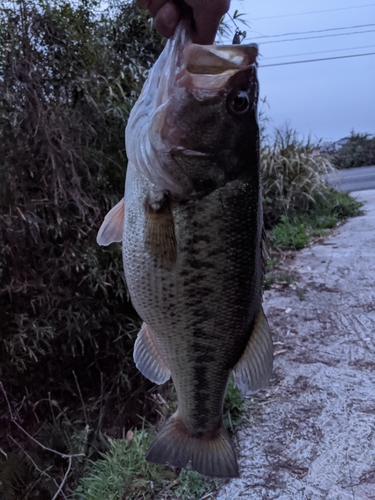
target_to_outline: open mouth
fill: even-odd
[[[224,88],[231,77],[238,72],[247,68],[256,62],[256,58],[258,54],[258,48],[256,44],[240,45],[213,45],[209,46],[194,44],[190,44],[185,47],[183,55],[185,63],[185,67],[177,79],[176,84],[181,87],[200,92],[204,89],[204,98],[219,91]]]
[[[243,69],[254,63],[258,54],[258,47],[256,44],[240,45],[213,45],[209,46],[194,44],[189,44],[184,51],[184,57],[186,64],[187,71],[193,74],[216,75],[232,70],[238,70]]]

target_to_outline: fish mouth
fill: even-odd
[[[255,63],[258,53],[258,48],[257,44],[238,45],[211,45],[211,46],[195,44],[190,44],[185,47],[183,54],[184,64],[184,69],[177,78],[176,84],[180,87],[184,87],[192,91],[201,89],[205,89],[204,95],[206,96],[211,93],[216,93],[224,88],[231,77],[235,74],[248,68]]]
[[[215,156],[211,153],[206,153],[201,151],[189,149],[181,146],[177,146],[171,150],[172,155],[175,156],[184,156],[194,158],[208,158],[213,157]]]
[[[243,69],[256,62],[256,58],[258,54],[258,48],[257,44],[238,45],[208,45],[190,44],[184,49],[184,57],[187,71],[193,74],[209,74],[216,75],[231,70],[238,70]]]

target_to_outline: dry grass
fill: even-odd
[[[320,156],[313,156],[313,147],[310,141],[305,142],[299,138],[297,132],[289,128],[282,130],[277,130],[275,142],[271,145],[263,146],[261,153],[261,167],[263,179],[263,194],[266,223],[268,227],[279,221],[282,215],[287,216],[306,211],[317,198],[324,198],[328,187],[323,176],[336,170],[326,157]]]

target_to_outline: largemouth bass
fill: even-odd
[[[133,305],[144,322],[135,343],[134,360],[139,370],[154,383],[162,384],[172,377],[177,393],[178,409],[164,425],[151,444],[146,457],[149,461],[180,467],[190,467],[204,475],[218,477],[235,477],[239,475],[236,456],[222,421],[224,396],[230,375],[234,371],[236,382],[243,394],[247,395],[267,386],[272,368],[272,338],[262,307],[262,232],[263,226],[257,114],[258,85],[256,74],[257,46],[201,46],[190,43],[184,27],[180,26],[153,67],[139,99],[131,112],[126,131],[126,147],[129,160],[124,199],[107,214],[98,235],[98,243],[103,245],[122,240],[125,276]]]

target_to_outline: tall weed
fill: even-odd
[[[326,157],[313,155],[314,148],[309,138],[305,143],[296,131],[287,126],[285,129],[278,129],[273,144],[263,145],[261,152],[261,168],[263,180],[263,201],[265,224],[269,228],[280,221],[282,216],[288,217],[298,213],[302,213],[308,210],[318,197],[325,197],[328,187],[322,176],[335,171],[335,169]]]

